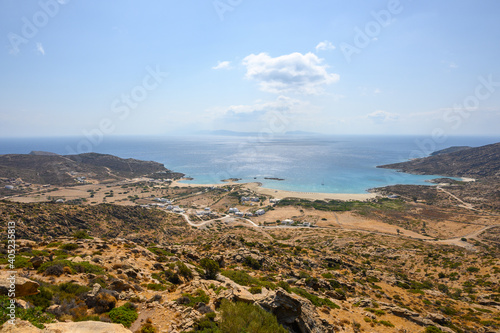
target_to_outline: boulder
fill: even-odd
[[[102,290],[95,296],[86,297],[85,302],[89,309],[93,309],[98,314],[108,312],[116,306],[117,300],[113,295],[105,290]]]
[[[39,283],[17,275],[12,275],[7,271],[2,271],[0,274],[0,294],[4,295],[8,295],[10,287],[13,285],[15,286],[15,296],[18,297],[33,295],[37,294],[38,292]]]
[[[134,288],[133,286],[121,280],[117,279],[110,284],[109,289],[119,292],[130,290],[133,290]]]
[[[292,332],[303,333],[314,333],[333,332],[334,328],[329,324],[321,320],[314,307],[311,302],[302,298],[288,293],[281,288],[277,288],[275,292],[269,292],[265,297],[258,299],[255,303],[267,311],[273,313],[277,318],[278,322],[287,328]]]
[[[49,324],[45,324],[45,329],[43,330],[37,328],[27,321],[16,319],[13,325],[7,322],[0,328],[0,332],[5,333],[132,333],[121,324],[116,324],[94,321],[70,322],[62,322]]]
[[[437,313],[429,313],[426,317],[426,319],[432,320],[434,322],[443,325],[450,323],[450,319],[441,314]]]
[[[34,256],[29,260],[32,264],[34,269],[38,269],[44,262],[45,261],[43,257],[39,256]]]

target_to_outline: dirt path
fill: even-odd
[[[494,224],[496,225],[492,225],[486,226],[478,230],[464,236],[455,238],[448,239],[435,241],[437,243],[451,245],[460,246],[472,251],[475,251],[476,249],[474,245],[467,241],[462,241],[462,237],[468,240],[471,239],[477,239],[480,234],[489,229],[500,226],[499,224]]]
[[[457,206],[474,211],[481,211],[479,210],[474,208],[472,204],[464,202],[463,200],[459,198],[455,195],[446,190],[439,186],[437,186],[437,189],[440,190],[459,202],[461,204]]]

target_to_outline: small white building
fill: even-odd
[[[12,190],[14,189],[14,186],[10,185],[5,185],[5,189]]]
[[[283,225],[291,225],[295,222],[291,219],[284,219],[286,220],[282,220],[281,223]]]
[[[244,215],[244,213],[239,211],[235,213],[236,216],[243,217]]]
[[[176,213],[184,213],[185,211],[181,208],[177,206],[178,207],[174,207],[172,211]]]
[[[66,201],[63,199],[58,199],[54,202],[59,203],[63,203]]]
[[[235,207],[231,207],[233,208],[229,208],[229,213],[234,213],[239,212],[239,209]]]
[[[272,198],[274,199],[270,199],[270,203],[276,203],[280,202],[281,199]]]
[[[255,214],[256,215],[261,216],[259,215],[263,215],[265,214],[265,210],[264,209],[260,209],[256,211]]]

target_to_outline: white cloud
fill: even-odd
[[[36,49],[41,55],[45,55],[45,52],[43,46],[40,42],[37,42],[36,45]]]
[[[218,64],[215,66],[211,68],[217,70],[222,69],[230,69],[232,68],[230,62],[228,61],[218,61]]]
[[[323,92],[323,86],[339,81],[339,75],[327,72],[327,65],[322,64],[322,60],[312,53],[302,54],[297,52],[273,58],[266,53],[252,54],[243,59],[243,63],[247,68],[246,78],[258,81],[260,86],[261,90],[274,93],[296,92],[306,94],[318,94]]]
[[[335,47],[330,41],[324,40],[326,41],[321,42],[315,47],[316,51],[320,51],[333,50],[335,49]]]
[[[316,111],[315,107],[304,101],[280,95],[275,100],[269,101],[263,101],[259,100],[252,104],[233,105],[226,107],[217,107],[206,110],[205,118],[207,123],[213,124],[213,128],[235,129],[241,131],[259,131],[264,128],[271,129],[274,133],[283,132],[289,129],[291,124],[303,118],[310,118],[310,114]]]
[[[381,110],[377,110],[365,116],[372,121],[377,124],[395,121],[399,118],[399,115],[395,113],[391,113],[386,111]]]

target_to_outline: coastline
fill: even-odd
[[[262,184],[257,182],[244,183],[234,182],[226,182],[222,184],[189,184],[181,183],[178,181],[174,181],[170,186],[189,187],[220,187],[228,185],[242,185],[245,189],[256,192],[257,194],[268,195],[278,199],[291,198],[296,198],[312,200],[331,200],[354,201],[362,201],[372,199],[378,196],[376,193],[325,193],[290,191],[262,187]]]

